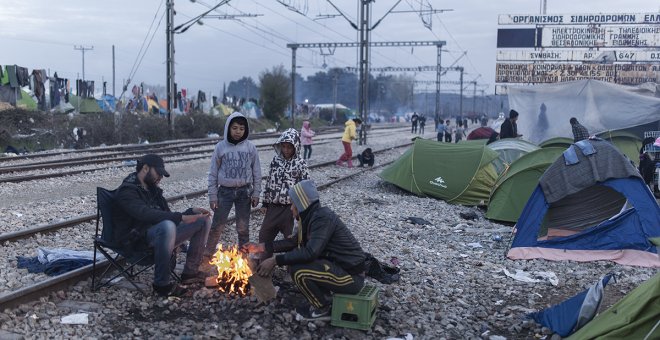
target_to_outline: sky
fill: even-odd
[[[115,93],[119,97],[122,83],[130,78],[133,84],[141,82],[165,86],[166,79],[165,16],[165,0],[116,0],[110,1],[88,0],[0,0],[0,65],[14,64],[32,69],[46,69],[51,76],[56,71],[59,77],[74,79],[81,77],[83,53],[74,47],[94,48],[85,51],[85,78],[96,82],[98,95],[101,81],[108,81],[108,92],[112,94],[112,47],[115,46]],[[255,17],[242,17],[237,20],[221,20],[215,16],[202,19],[203,25],[194,25],[184,33],[175,35],[175,78],[180,87],[213,95],[221,93],[223,85],[247,75],[258,81],[260,72],[281,64],[291,70],[291,51],[285,44],[308,42],[357,42],[357,34],[346,19],[339,17],[319,19],[319,15],[338,14],[331,4],[336,5],[349,20],[356,21],[358,1],[354,0],[232,0],[210,15],[235,14],[259,14]],[[435,9],[448,9],[425,20],[431,24],[428,29],[416,13],[389,13],[372,32],[371,41],[446,41],[442,56],[442,66],[464,66],[466,81],[476,80],[487,95],[495,91],[496,38],[498,14],[539,14],[540,0],[427,0]],[[547,14],[616,13],[644,13],[660,11],[660,2],[648,0],[547,0]],[[356,67],[357,48],[337,48],[331,56],[328,50],[299,49],[297,55],[298,72],[305,76],[334,67]],[[433,47],[392,47],[372,48],[371,67],[435,65],[437,49]],[[205,12],[221,0],[175,0],[174,27]],[[382,0],[372,3],[372,24],[382,17],[397,1]],[[393,10],[403,12],[420,8],[420,0],[402,0]],[[435,80],[435,72],[414,73],[416,80]],[[433,91],[434,84],[418,85],[417,91]],[[443,79],[458,80],[457,72],[449,72]],[[459,86],[443,85],[443,91],[456,91]],[[287,9],[281,2],[297,8],[298,12]]]

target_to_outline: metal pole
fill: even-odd
[[[460,101],[459,116],[462,121],[463,109],[463,71],[464,71],[463,67],[460,67]]]
[[[88,50],[93,50],[93,46],[89,47],[86,47],[82,45],[80,46],[74,46],[74,50],[80,50],[82,53],[82,80],[85,80],[85,52]]]
[[[473,95],[472,106],[472,110],[473,114],[476,113],[476,88],[477,84],[475,80],[473,83]]]
[[[442,42],[438,42],[436,46],[437,46],[437,58],[436,81],[436,85],[435,108],[435,116],[437,117],[441,116],[440,101],[440,95],[441,73],[441,49],[443,45],[443,43]]]
[[[174,55],[174,31],[173,27],[174,15],[173,0],[167,0],[166,8],[167,12],[166,27],[166,70],[167,104],[168,124],[170,136],[173,137],[174,135],[173,108],[174,107],[173,103],[176,97],[174,82],[175,84]]]
[[[112,45],[112,83],[113,89],[112,93],[113,97],[116,97],[115,92],[115,78],[116,80],[115,74],[116,70],[115,65],[115,45]]]
[[[360,84],[359,89],[359,103],[358,114],[365,125],[367,121],[368,99],[369,54],[370,8],[370,3],[374,0],[360,0],[360,12],[359,35],[360,39],[359,44],[359,80]],[[363,126],[360,130],[358,144],[363,145],[367,143],[366,129]]]
[[[295,95],[295,86],[296,64],[296,53],[297,45],[293,45],[291,46],[292,52],[292,58],[291,81],[291,127],[294,128],[294,115],[296,106]]]
[[[336,71],[335,74],[333,76],[333,113],[332,117],[333,125],[336,120],[336,113],[337,93],[337,76]]]

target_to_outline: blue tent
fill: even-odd
[[[101,108],[103,112],[114,112],[116,109],[117,99],[111,95],[103,95],[100,100],[99,98],[97,101],[100,108]]]
[[[610,143],[597,139],[589,139],[572,145],[544,173],[522,212],[515,227],[516,233],[507,256],[512,259],[523,259],[542,258],[552,260],[564,260],[585,261],[608,260],[623,264],[650,267],[660,267],[660,260],[656,253],[656,248],[648,238],[660,236],[660,208],[649,189],[644,183],[635,167]]]
[[[528,317],[533,319],[538,323],[549,328],[554,332],[563,337],[570,335],[590,321],[597,313],[602,300],[604,287],[607,285],[613,274],[608,274],[603,277],[588,289],[558,304],[535,313],[528,314]]]

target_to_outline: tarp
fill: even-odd
[[[660,267],[660,260],[656,253],[656,248],[648,239],[660,236],[660,207],[635,168],[616,148],[606,141],[589,139],[573,145],[546,170],[526,204],[516,224],[516,233],[507,256],[512,259],[522,259],[543,258],[551,260],[564,260],[585,261],[608,260],[622,264],[652,267]]]
[[[640,87],[625,86],[596,80],[578,80],[578,81],[528,86],[508,86],[509,106],[520,114],[518,121],[518,132],[522,134],[524,139],[537,143],[552,137],[573,137],[569,119],[574,117],[587,128],[591,135],[597,134],[604,131],[631,127],[660,120],[660,98],[655,97],[655,93]],[[541,122],[551,116],[550,124],[544,129]],[[540,108],[543,104],[545,111]]]
[[[491,193],[488,209],[485,216],[490,219],[511,222],[516,222],[546,169],[566,150],[562,148],[544,148],[536,150],[524,155],[520,158],[512,163],[505,173],[499,177]]]
[[[490,191],[496,180],[497,176],[492,162],[497,158],[497,153],[482,143],[466,143],[452,144],[417,138],[412,147],[405,152],[398,160],[381,172],[379,176],[386,181],[417,195],[426,195],[445,200],[450,203],[468,205],[487,204]]]
[[[69,103],[74,107],[77,112],[82,113],[93,113],[104,112],[97,103],[96,99],[92,98],[82,98],[76,95],[70,94],[69,97]]]
[[[97,102],[99,106],[103,112],[112,112],[116,111],[117,99],[111,95],[106,95],[101,97],[101,99],[98,99]]]
[[[629,293],[625,297],[605,311],[597,316],[590,322],[566,339],[574,340],[597,339],[660,339],[660,272],[652,278],[645,282]]]

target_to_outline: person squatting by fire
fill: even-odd
[[[293,216],[298,222],[298,229],[292,237],[263,243],[247,243],[241,249],[250,253],[280,253],[262,260],[256,269],[257,275],[269,277],[276,265],[282,266],[287,265],[294,283],[312,306],[297,309],[297,313],[306,319],[316,319],[329,316],[331,311],[331,301],[328,297],[331,293],[356,294],[364,287],[366,257],[359,243],[348,228],[332,210],[321,205],[318,192],[312,180],[303,180],[289,189],[288,193],[292,201],[291,210]]]

